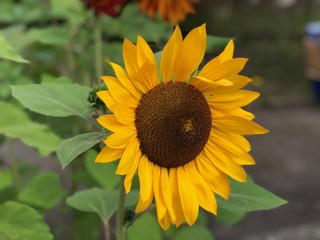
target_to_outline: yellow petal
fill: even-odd
[[[127,127],[125,130],[125,131],[116,132],[112,134],[104,141],[106,145],[112,148],[118,149],[125,148],[129,142],[131,140],[136,137],[136,131],[135,127]]]
[[[114,115],[115,114],[105,114],[96,119],[100,125],[101,125],[105,128],[113,132],[115,132],[125,130],[125,129],[127,125],[121,124]]]
[[[222,140],[223,141],[229,142],[236,145],[241,148],[248,152],[251,150],[251,146],[248,140],[244,137],[242,135],[229,133],[220,131],[216,129],[212,129],[210,135],[217,138]]]
[[[137,76],[137,80],[140,84],[139,83],[140,88],[142,87],[144,92],[146,92],[151,89],[155,87],[158,83],[158,76],[157,69],[157,65],[148,61],[140,68],[139,69],[136,74]]]
[[[138,36],[137,43],[137,58],[139,67],[141,67],[147,61],[154,65],[156,65],[156,60],[154,54],[148,44],[142,37]]]
[[[177,170],[176,168],[172,168],[170,169],[169,178],[172,194],[173,200],[172,205],[173,203],[173,208],[176,219],[174,223],[178,228],[185,220],[185,219],[181,203],[181,199],[179,191],[177,174]]]
[[[194,161],[193,161],[183,167],[185,167],[185,169],[186,173],[191,181],[198,198],[199,204],[202,208],[216,215],[217,213],[217,205],[215,197],[208,184],[205,180],[199,173],[196,166]]]
[[[233,117],[229,116],[227,117],[218,117],[213,119],[212,125],[217,128],[223,131],[229,132],[242,135],[246,135],[263,134],[268,132],[268,130],[257,124],[247,119],[242,118],[238,117]]]
[[[154,167],[153,174],[153,190],[156,204],[156,208],[158,221],[161,221],[163,218],[166,212],[166,208],[162,193],[161,185],[160,181],[161,175],[161,169],[159,166],[155,165]]]
[[[120,123],[125,124],[129,124],[134,122],[135,120],[135,108],[131,106],[130,106],[125,102],[122,102],[118,103],[113,106],[113,110],[114,114]]]
[[[152,184],[152,180],[154,164],[148,160],[148,158],[144,155],[143,155],[140,160],[138,171],[139,178],[140,184],[140,197],[142,200],[143,201],[148,201],[146,200],[150,198],[150,195],[153,195],[152,189],[153,185]]]
[[[203,59],[205,53],[206,47],[206,27],[204,23],[203,25],[199,27],[192,30],[186,37],[182,43],[177,56],[176,63],[174,71],[174,81],[184,81],[188,79],[191,75],[198,67]]]
[[[178,167],[177,170],[177,175],[179,192],[183,211],[186,221],[190,226],[194,224],[198,216],[199,208],[199,204],[197,196],[193,186],[189,177],[186,173],[184,168],[182,167]]]
[[[213,191],[218,194],[225,199],[228,199],[231,190],[230,189],[230,184],[228,179],[226,175],[216,167],[212,164],[205,154],[201,153],[196,157],[196,162],[199,172],[204,178],[208,183]]]
[[[238,91],[233,91],[228,93],[214,94],[206,99],[210,107],[221,109],[232,109],[242,107],[247,105],[257,98],[260,94],[256,92],[245,90],[236,90]]]
[[[231,80],[227,77],[238,74],[244,67],[248,59],[244,58],[235,58],[230,60],[223,62],[219,64],[213,63],[211,61],[206,64],[203,68],[198,75],[214,81],[221,79],[226,79]]]
[[[172,200],[172,192],[170,188],[170,184],[169,179],[168,172],[167,168],[163,168],[162,166],[161,171],[161,179],[160,183],[161,185],[162,193],[167,210],[168,215],[169,214],[171,221],[171,222],[175,222],[175,216],[173,211]]]
[[[136,87],[133,83],[129,78],[127,74],[123,68],[119,65],[114,63],[110,63],[110,64],[113,69],[115,73],[115,74],[121,83],[132,95],[138,99],[140,99],[141,95],[137,88]]]
[[[229,109],[219,109],[213,108],[210,104],[210,108],[211,112],[213,118],[226,117],[238,117],[246,119],[251,121],[252,120],[256,117],[250,112],[246,111],[241,108]]]
[[[109,110],[113,112],[113,107],[116,103],[116,102],[108,90],[104,90],[97,92],[97,96],[104,102]]]
[[[132,171],[133,171],[135,161],[138,161],[138,163],[141,156],[141,152],[139,148],[141,146],[140,145],[139,141],[136,139],[132,139],[128,144],[122,156],[116,171],[116,174],[123,175],[125,175]],[[139,158],[138,160],[136,159]]]
[[[122,102],[126,102],[128,106],[135,106],[138,104],[139,100],[132,95],[121,83],[118,79],[110,76],[103,76],[102,78],[106,85],[110,93],[113,98],[117,103]]]
[[[234,43],[232,39],[228,42],[228,43],[224,50],[218,57],[219,61],[222,62],[229,60],[233,58],[234,48]]]
[[[96,158],[95,161],[97,163],[106,163],[114,161],[120,158],[122,155],[124,151],[124,149],[114,149],[107,146],[105,146],[99,153]]]
[[[243,155],[241,154],[248,152],[245,150],[249,149],[244,146],[246,145],[242,146],[238,143],[234,143],[233,139],[226,133],[226,134],[220,131],[214,130],[212,130],[210,134],[210,137],[213,143],[214,144],[219,146],[237,155]]]
[[[167,211],[164,216],[159,222],[160,225],[162,229],[166,231],[170,227],[171,223],[172,223],[169,215]]]
[[[175,30],[173,34],[168,42],[165,46],[162,52],[161,60],[160,65],[160,69],[162,77],[162,81],[165,83],[170,81],[173,74],[176,61],[177,54],[179,50],[180,46],[182,42],[182,35],[179,26],[176,26]]]
[[[138,168],[140,157],[141,159],[141,154],[140,149],[139,151],[135,157],[132,165],[130,170],[125,177],[124,182],[125,192],[128,193],[130,192],[132,184],[133,179]]]
[[[231,177],[240,182],[245,182],[246,180],[246,174],[242,167],[235,163],[231,158],[227,156],[217,147],[213,145],[209,139],[204,149],[204,152],[207,157],[211,162],[213,164],[222,171]]]
[[[215,90],[216,93],[223,93],[233,91],[240,89],[244,87],[253,80],[248,77],[241,75],[239,75],[235,74],[228,77],[228,80],[232,82],[233,84],[232,86],[226,87],[218,86]]]
[[[150,194],[150,196],[147,200],[143,201],[141,198],[141,195],[140,197],[137,204],[135,211],[136,213],[140,213],[144,211],[149,207],[152,202],[153,198],[153,191],[151,196]]]
[[[254,165],[255,163],[255,161],[251,155],[247,152],[243,153],[240,157],[239,155],[237,156],[231,156],[232,158],[237,164],[242,165]]]
[[[188,82],[188,84],[190,84],[194,86],[202,92],[205,96],[214,94],[217,87],[222,86],[231,86],[233,83],[231,81],[224,79],[219,80],[214,82],[207,79],[203,77],[197,76],[193,76]]]
[[[126,68],[128,75],[131,77],[129,78],[134,78],[135,75],[138,70],[137,55],[137,47],[131,42],[127,39],[124,39],[123,44],[122,53],[125,65],[125,70]]]

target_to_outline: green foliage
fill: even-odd
[[[53,237],[48,226],[45,223],[41,214],[29,206],[18,203],[12,201],[8,201],[0,206],[0,239],[13,240],[49,240],[53,239]]]
[[[191,227],[185,227],[177,229],[177,230],[172,239],[173,240],[192,240],[197,239],[210,240],[214,240],[213,236],[212,235],[208,229],[205,226],[201,225],[195,225]]]
[[[57,203],[61,201],[64,196],[66,195],[66,191],[60,186],[59,180],[59,176],[55,173],[41,173],[35,176],[25,187],[18,195],[18,200],[39,208],[48,209],[54,207]]]
[[[82,86],[76,84],[58,83],[49,83],[47,84],[33,84],[16,86],[12,86],[12,95],[17,99],[26,107],[30,110],[38,113],[50,116],[59,117],[63,117],[75,115],[87,119],[87,115],[89,108],[89,103],[87,100],[90,90],[90,88]]]
[[[105,26],[105,30],[108,34],[122,37],[123,38],[127,38],[135,43],[138,35],[142,36],[145,40],[152,42],[159,43],[163,40],[167,40],[172,31],[172,27],[169,23],[165,23],[161,21],[149,21],[148,17],[140,12],[138,3],[133,3],[126,5],[121,14],[118,18],[113,18],[105,16],[102,19],[102,25]]]
[[[13,138],[17,138],[29,146],[34,147],[38,150],[40,154],[45,156],[56,150],[61,140],[57,135],[50,131],[50,130],[46,125],[37,123],[29,119],[26,113],[14,105],[9,103],[3,102],[0,101],[0,116],[1,114],[0,123],[0,134],[3,134],[8,137]]]
[[[139,217],[128,229],[127,233],[128,237],[128,240],[139,240],[143,239],[156,240],[161,240],[161,232],[162,232],[158,222],[156,218],[152,213],[148,212]]]
[[[32,41],[37,42],[48,45],[57,46],[66,46],[69,40],[68,35],[68,29],[64,26],[51,26],[53,27],[41,28],[34,28],[28,31],[28,36]]]
[[[6,170],[2,170],[1,172],[0,170],[0,192],[11,185],[12,183],[12,176],[10,172],[11,171]]]
[[[86,155],[85,160],[85,164],[87,169],[90,174],[96,181],[100,186],[106,189],[111,190],[115,188],[118,184],[120,180],[120,176],[115,174],[116,170],[116,164],[114,163],[95,163],[95,159],[97,155],[96,151],[92,150],[89,150]]]
[[[219,208],[224,209],[230,212],[234,212],[240,214],[246,212],[248,212],[273,209],[287,203],[286,201],[257,185],[250,180],[248,182],[242,183],[232,180],[230,180],[231,184],[231,193],[228,201],[227,202],[221,198],[217,198]]]
[[[86,212],[93,212],[99,215],[102,220],[107,222],[114,213],[116,212],[118,204],[118,191],[104,190],[97,188],[93,188],[91,189],[85,190],[77,192],[72,196],[68,197],[66,202],[70,206],[78,210]],[[125,206],[130,207],[136,204],[138,197],[138,192],[132,190],[126,197],[126,201]]]
[[[21,63],[29,63],[29,61],[21,57],[16,51],[6,40],[1,32],[0,33],[0,47],[1,45],[0,52],[0,58],[10,60]]]
[[[57,150],[57,154],[61,164],[64,169],[72,160],[73,160],[82,153],[86,151],[107,137],[108,133],[90,132],[92,133],[87,133],[79,135],[76,136],[68,139],[63,140],[58,149]]]

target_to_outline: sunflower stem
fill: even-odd
[[[102,37],[101,28],[100,24],[99,17],[97,17],[95,22],[94,31],[95,49],[95,70],[98,83],[99,85],[100,81],[101,80],[99,80],[103,73],[103,63],[102,44]]]
[[[124,221],[125,203],[125,195],[124,180],[124,176],[121,176],[119,194],[118,210],[117,214],[116,225],[116,234],[117,240],[125,240],[126,230],[126,229],[124,226]]]

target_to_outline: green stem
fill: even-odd
[[[100,22],[98,17],[97,16],[95,23],[94,30],[95,48],[95,71],[98,83],[99,85],[100,81],[100,77],[103,75],[103,62],[102,43],[102,36]]]
[[[125,201],[125,195],[124,180],[124,176],[121,176],[120,184],[119,195],[118,209],[116,223],[116,234],[117,240],[125,240],[126,230],[124,226],[124,219],[125,205],[124,207]]]
[[[111,240],[110,231],[110,227],[108,222],[103,222],[104,231],[105,235],[105,240]]]

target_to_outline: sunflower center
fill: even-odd
[[[168,82],[170,83],[160,84],[155,87],[143,95],[135,112],[136,116],[135,122],[137,130],[137,135],[139,140],[142,153],[146,155],[150,161],[162,167],[170,168],[182,166],[195,159],[196,157],[203,149],[208,140],[211,128],[211,112],[206,100],[201,92],[193,86],[189,84],[181,82]]]

